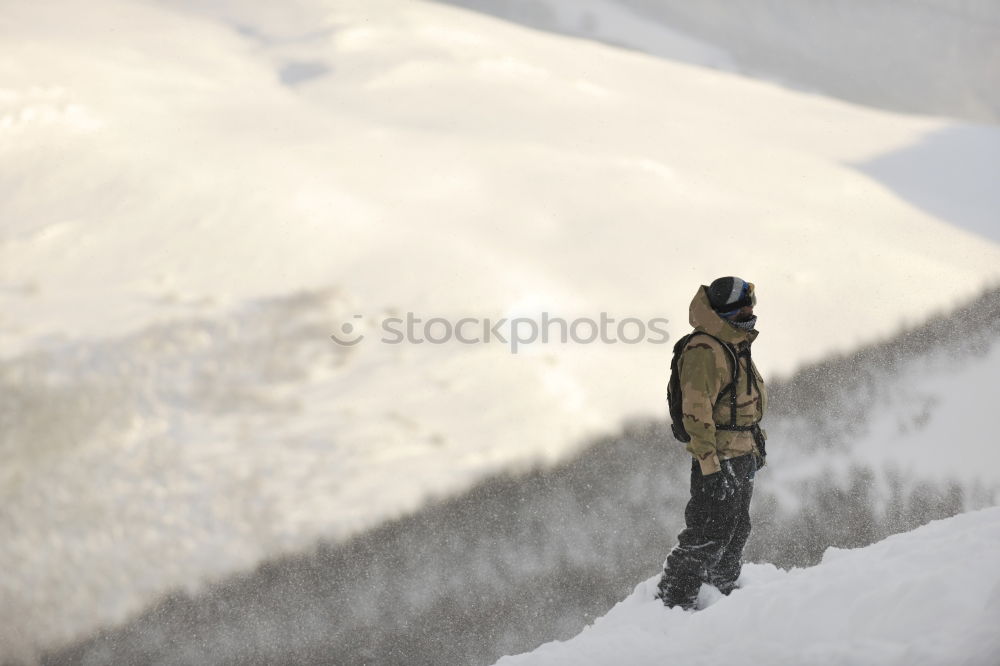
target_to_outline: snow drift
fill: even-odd
[[[637,585],[634,593],[572,640],[545,644],[531,653],[501,659],[496,666],[576,666],[614,664],[766,664],[770,666],[812,664],[869,664],[911,666],[916,664],[981,665],[996,664],[1000,658],[1000,635],[995,631],[1000,612],[1000,569],[996,565],[996,553],[1000,551],[1000,508],[992,508],[938,521],[865,548],[850,550],[829,549],[819,566],[783,571],[768,565],[747,565],[740,580],[741,588],[727,598],[704,585],[698,602],[704,609],[695,613],[666,608],[653,598],[657,575]]]

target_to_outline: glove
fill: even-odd
[[[722,502],[733,498],[736,493],[736,485],[735,474],[730,460],[725,460],[721,462],[721,468],[719,472],[703,476],[703,492],[709,497],[714,500]]]

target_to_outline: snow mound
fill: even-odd
[[[572,640],[545,644],[533,652],[500,660],[496,666],[616,664],[767,664],[771,666],[811,664],[950,664],[986,665],[1000,663],[1000,637],[994,628],[1000,615],[1000,567],[996,567],[996,554],[1000,549],[1000,506],[935,522],[865,548],[853,550],[829,549],[818,566],[784,571],[767,564],[745,565],[739,588],[728,599],[704,585],[698,603],[704,609],[694,613],[665,608],[653,597],[658,575],[640,583],[632,594]]]

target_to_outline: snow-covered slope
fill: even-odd
[[[721,272],[743,272],[761,284],[762,308],[778,343],[800,338],[804,320],[821,314],[814,292],[836,281],[842,323],[837,332],[800,339],[794,353],[760,352],[768,368],[782,370],[893,326],[977,289],[995,274],[997,250],[901,203],[850,165],[908,146],[952,123],[874,112],[725,75],[536,33],[450,8],[392,1],[305,3],[296,26],[276,25],[266,6],[231,7],[224,22],[150,5],[103,0],[80,16],[24,2],[6,9],[3,173],[5,354],[52,336],[110,335],[170,317],[221,311],[248,298],[334,284],[344,288],[362,313],[375,316],[390,308],[448,315],[555,309],[570,314],[604,308],[639,316],[665,313],[682,328],[691,286]],[[287,86],[289,68],[317,73],[314,78]],[[930,276],[918,291],[906,288],[916,276]]]
[[[96,2],[6,2],[0,26],[0,335],[4,464],[0,470],[4,649],[17,654],[126,617],[165,589],[200,582],[325,537],[349,535],[506,467],[557,459],[627,415],[662,412],[666,345],[533,345],[514,356],[504,345],[389,346],[369,340],[346,350],[326,338],[358,313],[368,334],[391,312],[447,317],[531,315],[668,317],[674,338],[686,328],[686,306],[696,285],[721,274],[738,273],[759,284],[762,337],[756,358],[772,374],[883,334],[1000,278],[1000,249],[904,202],[855,166],[912,145],[954,123],[876,112],[751,81],[520,28],[451,8],[417,2],[304,0],[278,9],[272,3]],[[972,197],[961,204],[981,217],[992,200]],[[968,128],[986,140],[997,130]],[[816,326],[837,311],[836,326]]]
[[[769,435],[781,453],[781,463],[773,467],[769,476],[787,506],[796,507],[798,490],[827,475],[846,480],[852,467],[861,466],[886,480],[901,476],[936,483],[955,482],[962,487],[967,507],[981,501],[988,505],[1000,502],[1000,451],[986,444],[992,429],[994,379],[1000,372],[1000,291],[993,290],[959,308],[937,315],[921,327],[906,331],[875,346],[805,368],[786,384],[772,388],[772,409],[767,421]],[[878,494],[887,493],[891,484],[879,483],[868,489]]]
[[[831,446],[818,449],[803,445],[807,440],[812,446],[829,433],[819,429],[807,419],[784,419],[772,434],[788,448],[786,463],[774,470],[778,485],[793,487],[796,479],[812,478],[822,470],[845,472],[851,465],[861,464],[883,472],[892,470],[909,476],[938,481],[954,480],[968,487],[992,487],[1000,481],[1000,450],[984,444],[993,426],[992,387],[1000,370],[1000,344],[993,343],[984,355],[956,359],[943,350],[936,354],[905,360],[889,382],[876,377],[866,405],[850,416],[863,416],[863,420],[849,422],[850,428],[841,429]],[[857,400],[864,391],[859,391],[850,397]]]
[[[855,550],[829,549],[820,565],[785,572],[768,565],[745,565],[740,588],[727,598],[705,585],[698,600],[703,610],[692,612],[666,608],[653,597],[658,576],[638,584],[634,593],[572,640],[546,644],[528,654],[500,659],[498,666],[568,666],[681,663],[690,665],[735,663],[773,666],[810,664],[988,666],[1000,660],[1000,638],[995,625],[1000,613],[1000,572],[995,557],[1000,548],[1000,507],[933,522],[912,532],[893,536],[873,546]]]
[[[598,40],[676,60],[723,68],[866,104],[902,111],[946,115],[995,124],[1000,118],[1000,98],[993,83],[1000,74],[997,55],[1000,32],[1000,8],[989,0],[932,0],[921,2],[869,2],[865,0],[801,0],[792,4],[765,0],[745,0],[737,4],[723,0],[580,0],[570,3],[553,0],[440,0],[451,4],[471,8],[541,29]]]
[[[446,3],[486,13],[539,29],[600,41],[611,45],[634,49],[671,60],[732,71],[738,70],[737,64],[724,47],[708,43],[672,28],[665,21],[653,19],[617,0],[576,0],[572,3],[531,0],[517,2],[490,0],[442,0]]]

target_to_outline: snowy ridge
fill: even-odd
[[[990,666],[1000,660],[1000,638],[995,625],[1000,613],[1000,573],[995,558],[1000,549],[1000,508],[991,508],[935,522],[908,533],[892,536],[877,544],[856,550],[829,549],[819,566],[785,572],[770,565],[746,565],[740,580],[741,588],[727,598],[705,585],[698,600],[704,609],[694,613],[665,608],[653,597],[658,576],[638,584],[634,593],[572,640],[545,644],[529,654],[500,659],[496,666],[599,666],[617,664],[753,664],[783,666],[850,664],[880,666],[947,665]]]
[[[855,0],[803,0],[793,3],[777,3],[766,0],[746,0],[737,4],[721,0],[577,0],[572,3],[548,0],[440,0],[447,3],[478,10],[541,29],[624,46],[666,58],[734,71],[867,104],[907,112],[940,114],[995,124],[1000,117],[1000,97],[992,84],[997,77],[996,43],[1000,30],[1000,12],[996,3],[988,0],[940,0],[874,3]]]

